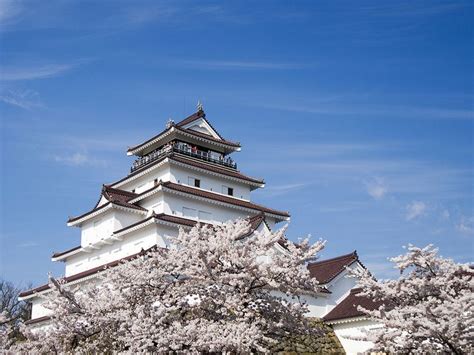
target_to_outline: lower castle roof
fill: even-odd
[[[358,310],[358,305],[368,310],[375,310],[379,308],[383,303],[379,301],[375,301],[369,297],[360,295],[362,289],[358,288],[355,288],[350,291],[349,295],[345,298],[324,317],[323,318],[324,321],[330,321],[328,322],[339,320],[358,317],[367,316],[363,311]]]

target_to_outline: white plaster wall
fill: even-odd
[[[307,303],[309,312],[307,314],[308,317],[316,317],[321,318],[327,314],[328,312],[328,302],[330,302],[330,296],[332,295],[328,295],[317,297],[312,296],[308,295],[304,295],[300,297]]]
[[[172,165],[170,177],[172,182],[188,185],[189,177],[200,179],[200,188],[222,194],[227,195],[226,191],[223,192],[223,186],[234,188],[234,197],[241,198],[241,199],[250,200],[250,186],[236,181],[208,174],[203,173],[183,167],[179,167]]]
[[[145,199],[144,199],[139,202],[140,206],[150,211],[153,209],[157,214],[161,213],[165,213],[165,207],[164,194],[160,192],[157,192],[157,193]]]
[[[114,230],[114,225],[115,223],[113,210],[109,210],[93,218],[82,224],[81,229],[81,245],[83,247],[96,242],[105,236],[109,236]]]
[[[125,211],[116,209],[112,209],[95,217],[84,223],[81,227],[81,246],[85,247],[92,243],[93,244],[97,242],[101,239],[109,236],[115,231],[137,222],[143,218],[143,215],[129,211]]]
[[[370,331],[371,329],[380,328],[381,325],[372,321],[368,320],[361,320],[359,321],[351,322],[347,323],[337,324],[332,325],[335,333],[342,345],[347,354],[359,354],[364,353],[368,350],[373,346],[373,342],[359,340],[349,339],[352,337],[360,337],[364,335],[366,331]]]
[[[127,211],[115,209],[113,213],[114,213],[114,219],[113,232],[119,230],[137,222],[143,219],[144,219],[144,215]]]
[[[170,234],[167,228],[160,228],[160,225],[152,224],[144,228],[123,237],[123,241],[116,241],[110,245],[105,245],[88,253],[80,253],[67,259],[65,265],[65,276],[73,275],[111,262],[139,252],[143,249],[147,249],[155,245],[165,248],[167,244],[164,238],[165,233]]]
[[[135,190],[136,193],[140,193],[144,191],[153,187],[155,179],[165,181],[170,181],[170,168],[168,163],[161,166],[138,178],[132,180],[124,184],[119,186],[118,188],[123,190],[130,191]]]
[[[345,299],[350,292],[351,289],[357,286],[357,281],[355,278],[351,278],[347,277],[349,271],[344,271],[339,275],[326,286],[331,292],[330,296],[328,299],[326,313],[330,312],[332,309],[344,299]]]
[[[43,303],[45,302],[45,298],[39,297],[37,297],[31,300],[32,308],[31,319],[34,319],[50,315],[51,311],[48,309],[44,308]]]
[[[166,193],[164,200],[164,210],[166,214],[193,219],[192,215],[183,215],[183,207],[194,209],[197,211],[201,211],[211,213],[210,220],[207,222],[220,223],[239,218],[243,218],[257,214],[259,212],[255,211],[254,213],[215,204],[193,198],[186,197],[169,193]]]

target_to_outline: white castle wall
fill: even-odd
[[[200,180],[201,184],[200,188],[210,191],[227,195],[227,187],[233,188],[234,192],[233,196],[241,199],[250,200],[250,186],[247,184],[240,183],[236,181],[225,178],[199,172],[194,170],[181,167],[172,166],[171,168],[170,181],[187,185],[193,186],[193,182],[190,181],[190,178],[196,178]]]
[[[103,213],[93,218],[82,224],[81,229],[81,246],[85,247],[92,243],[93,244],[105,237],[110,236],[113,232],[137,222],[143,218],[143,215],[115,209]]]
[[[105,245],[88,253],[83,252],[68,258],[65,263],[65,276],[73,275],[111,262],[139,252],[143,249],[145,250],[155,245],[162,247],[166,247],[168,243],[166,239],[169,236],[173,236],[177,235],[177,229],[170,227],[154,224],[152,224],[142,229],[124,236],[122,241],[116,241],[110,245]]]
[[[360,320],[354,321],[341,323],[332,325],[335,333],[344,349],[348,355],[366,353],[369,349],[373,347],[373,343],[369,341],[358,340],[363,336],[372,329],[379,328],[383,326],[373,321],[367,320]]]
[[[123,190],[130,191],[135,190],[136,193],[140,193],[154,186],[154,180],[161,181],[170,181],[170,169],[169,164],[166,163],[154,169],[147,173],[124,184],[116,187]]]
[[[51,313],[49,309],[47,309],[42,305],[45,301],[45,299],[43,298],[37,297],[31,300],[32,308],[31,315],[31,319],[34,319],[46,316],[50,314]]]
[[[192,219],[197,219],[203,216],[201,219],[208,222],[219,223],[255,215],[259,211],[252,212],[216,204],[202,200],[186,196],[177,195],[169,193],[165,193],[165,200],[164,209],[166,214],[174,215]]]

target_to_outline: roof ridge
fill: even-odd
[[[206,115],[205,114],[203,110],[199,110],[197,111],[175,124],[177,126],[182,126],[192,122],[200,118],[205,118]]]
[[[103,187],[103,191],[107,191],[107,192],[111,191],[116,193],[118,194],[120,194],[132,196],[138,195],[136,193],[129,191],[117,188],[112,187],[109,185],[104,184]]]
[[[308,267],[314,266],[315,265],[319,265],[323,264],[328,263],[339,261],[342,259],[347,258],[353,256],[358,260],[358,257],[357,252],[355,249],[352,253],[346,254],[328,259],[323,260],[314,262],[309,264]]]

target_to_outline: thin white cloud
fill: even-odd
[[[441,214],[441,218],[444,220],[449,220],[450,218],[450,212],[448,210],[444,210]]]
[[[460,222],[456,225],[456,229],[463,234],[470,235],[474,235],[474,216],[469,217],[463,216],[462,216]]]
[[[33,90],[8,90],[0,94],[0,101],[6,104],[22,108],[23,109],[30,110],[34,108],[40,108],[44,107],[44,106],[40,99],[39,93]]]
[[[184,61],[180,61],[174,62],[184,66],[192,68],[207,69],[214,69],[243,70],[282,70],[299,69],[307,66],[297,63],[291,63],[269,62],[259,61],[219,60],[186,60]]]
[[[23,10],[23,6],[21,2],[20,1],[10,0],[1,0],[0,3],[0,25],[3,25],[11,22],[14,21],[17,16],[21,14]]]
[[[363,208],[366,203],[357,201],[352,201],[354,202],[346,202],[336,206],[337,205],[331,206],[323,206],[318,209],[320,212],[325,213],[339,213],[343,212],[359,210]]]
[[[412,202],[406,206],[406,220],[409,221],[416,219],[426,214],[426,211],[427,207],[425,203],[421,201],[414,201]]]
[[[63,156],[55,156],[54,159],[56,162],[61,163],[68,165],[77,167],[89,165],[94,166],[105,166],[107,165],[105,160],[95,159],[97,158],[92,158],[85,153],[76,152],[71,155]]]
[[[76,66],[76,64],[50,64],[48,65],[35,66],[27,67],[3,66],[0,69],[0,80],[7,81],[32,80],[37,79],[42,79],[54,77],[64,73],[70,70]]]
[[[27,248],[36,247],[40,245],[38,244],[40,243],[31,241],[29,242],[25,242],[17,245],[17,247],[22,248]]]
[[[266,188],[267,195],[276,196],[285,194],[305,187],[308,186],[308,183],[296,183],[292,184],[276,185]]]
[[[379,200],[383,198],[386,194],[388,192],[388,188],[383,178],[377,177],[376,177],[371,180],[372,181],[368,181],[364,184],[366,184],[367,193],[373,198],[377,200]]]
[[[393,118],[394,117],[400,117],[410,119],[414,118],[427,119],[447,119],[474,120],[474,111],[470,109],[429,108],[425,107],[395,106],[366,105],[357,107],[356,105],[341,102],[331,105],[318,103],[313,105],[289,105],[279,104],[257,105],[264,108],[295,112],[300,112],[313,114],[337,116],[348,116],[352,115],[359,116],[372,116]]]

